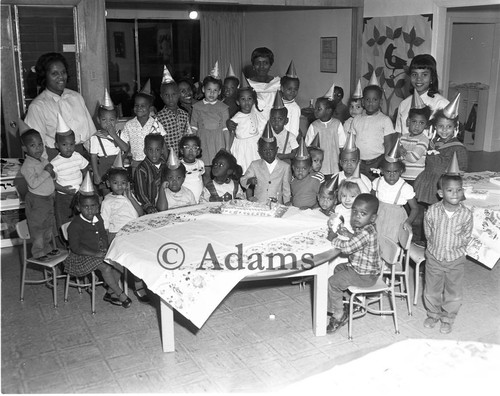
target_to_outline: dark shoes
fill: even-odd
[[[132,304],[132,300],[128,297],[122,302],[121,303],[122,307],[127,308],[129,308]]]
[[[122,305],[122,303],[117,296],[113,296],[109,293],[105,293],[103,300],[110,303],[114,305]]]
[[[145,303],[151,302],[150,301],[150,299],[145,288],[140,288],[136,290],[134,290],[134,294],[140,302]]]
[[[348,315],[347,311],[344,310],[341,319],[336,319],[333,315],[330,319],[330,321],[327,327],[327,334],[331,334],[335,333],[338,329],[346,324],[348,319]]]

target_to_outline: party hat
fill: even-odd
[[[448,175],[460,175],[460,171],[457,157],[456,152],[454,152],[453,155],[452,159],[445,173]]]
[[[250,85],[247,79],[244,74],[243,72],[241,75],[241,77],[239,89],[249,88],[250,86]]]
[[[101,103],[101,107],[107,110],[114,110],[114,105],[112,101],[109,93],[107,88],[105,88],[104,97],[102,102]]]
[[[123,161],[122,159],[121,150],[116,156],[116,157],[111,167],[111,168],[120,169],[124,169]]]
[[[226,74],[226,78],[231,77],[235,77],[236,79],[236,76],[232,67],[231,63],[230,63]]]
[[[79,190],[80,194],[85,195],[94,195],[95,193],[94,187],[92,181],[92,179],[90,175],[90,171],[87,171]]]
[[[460,99],[460,92],[458,92],[453,101],[448,104],[443,110],[444,115],[448,118],[453,119],[457,117],[458,116],[458,112]]]
[[[359,78],[358,81],[355,91],[352,96],[353,99],[360,99],[364,96],[363,95],[361,84],[361,80]]]
[[[212,70],[210,72],[210,76],[216,79],[220,79],[220,75],[219,70],[218,61],[216,61],[214,66]]]
[[[309,158],[310,158],[310,156],[305,144],[304,138],[301,138],[299,144],[295,157],[295,159],[300,160],[305,160]]]
[[[59,134],[66,134],[69,132],[71,132],[71,130],[67,125],[59,112],[57,115],[56,133]]]
[[[351,177],[352,178],[360,178],[360,165],[361,161],[359,161]]]
[[[399,135],[394,145],[388,154],[385,155],[385,158],[387,162],[393,163],[397,162],[399,159],[398,151],[399,151],[400,138]]]
[[[281,109],[285,108],[284,103],[282,97],[282,92],[279,90],[277,90],[276,93],[275,98],[272,109]]]
[[[276,140],[272,130],[271,126],[269,122],[267,122],[262,136],[262,139],[266,142],[270,143],[275,141]]]
[[[334,90],[335,86],[334,82],[328,91],[327,91],[323,97],[327,98],[328,100],[333,101],[334,97]]]
[[[369,85],[371,85],[380,86],[376,75],[375,70],[373,70],[370,80],[368,84]]]
[[[177,155],[174,149],[170,147],[170,151],[167,162],[167,166],[168,168],[173,170],[178,168],[180,165],[181,164]]]
[[[337,172],[325,185],[325,190],[329,192],[333,192],[337,190],[338,189],[339,181],[338,183],[339,178],[339,174]]]
[[[419,94],[416,89],[413,94],[411,105],[411,109],[421,109],[426,107],[425,103],[424,103]]]
[[[151,96],[152,96],[151,87],[151,83],[149,78],[146,83],[145,83],[143,87],[140,91],[140,93],[145,94]]]
[[[298,77],[293,61],[293,59],[290,63],[288,68],[285,74],[287,77],[292,78],[298,79]]]
[[[28,125],[20,118],[18,118],[18,123],[19,135],[21,135],[28,130],[31,129],[33,129]]]
[[[164,64],[164,67],[162,81],[161,83],[164,84],[175,82],[168,69]]]
[[[347,153],[348,152],[353,152],[357,150],[357,148],[355,142],[356,138],[354,133],[350,132],[348,132],[346,141],[342,151]]]
[[[319,132],[318,132],[311,143],[309,147],[313,146],[314,147],[320,148],[320,143]]]

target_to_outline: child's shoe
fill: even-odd
[[[452,329],[452,324],[448,322],[442,322],[440,328],[440,333],[444,334],[448,334],[451,333]]]
[[[434,328],[439,320],[434,318],[428,317],[427,317],[424,322],[423,324],[425,328]]]
[[[347,323],[348,315],[347,311],[344,310],[343,315],[340,319],[336,319],[334,316],[330,317],[330,321],[328,325],[326,330],[328,334],[332,334],[336,332],[339,328],[343,326]]]

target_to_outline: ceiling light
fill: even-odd
[[[197,19],[199,15],[198,11],[194,10],[193,10],[189,12],[189,18],[193,20]]]

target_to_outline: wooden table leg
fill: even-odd
[[[316,336],[326,336],[327,318],[327,306],[328,284],[328,262],[317,267],[315,276],[314,277],[314,287],[313,320],[313,330]]]
[[[173,308],[172,308],[166,303],[162,300],[160,300],[161,308],[160,316],[161,330],[160,328],[161,333],[163,352],[175,352],[174,322]]]

